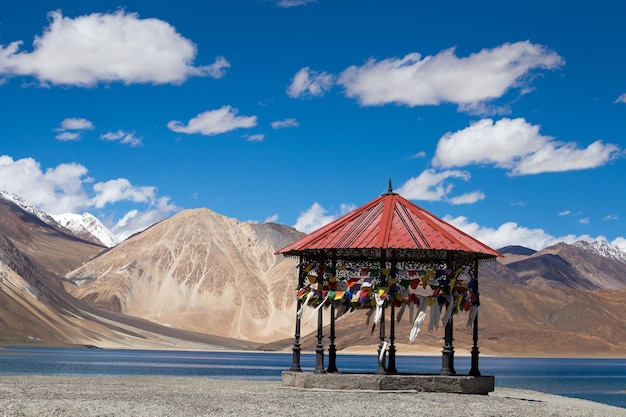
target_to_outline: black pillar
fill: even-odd
[[[453,319],[451,316],[449,322],[445,325],[444,346],[442,352],[442,367],[439,375],[456,375],[454,367],[454,358],[453,335]],[[447,308],[453,308],[451,304]]]
[[[387,373],[392,374],[397,374],[396,361],[395,332],[395,292],[389,299],[391,303],[390,326],[390,345],[388,353],[389,356],[387,369]],[[392,277],[396,279],[395,271],[397,266],[395,261],[392,261],[391,264]]]
[[[471,353],[471,368],[468,375],[475,376],[480,376],[481,374],[479,370],[479,359],[478,336],[478,311],[474,317],[473,328],[473,345]],[[475,281],[474,286],[474,291],[476,295],[477,303],[479,303],[478,280],[478,274],[479,262],[476,258],[474,266],[474,277]]]
[[[335,333],[335,307],[331,304],[330,315],[331,313],[330,324],[330,335],[329,356],[327,372],[330,373],[334,373],[338,372],[336,364],[336,347],[334,342],[336,338]]]
[[[291,366],[290,371],[295,372],[303,372],[300,365],[301,349],[300,341],[301,325],[301,320],[297,313],[302,306],[303,302],[302,300],[298,299],[296,305],[296,317],[295,334],[294,343],[292,349],[292,362]],[[298,281],[298,288],[302,288],[304,281],[304,276],[305,274],[303,262],[304,262],[304,258],[300,256],[300,263]]]
[[[385,359],[386,354],[384,353],[386,347],[385,344],[385,308],[383,304],[379,325],[380,327],[379,337],[378,356],[378,366],[375,374],[386,374]]]
[[[332,303],[335,300],[328,300],[331,304],[330,313],[330,340],[328,356],[328,364],[327,373],[334,373],[338,372],[336,361],[336,348],[335,341],[336,337],[335,332],[335,316],[336,314],[334,305]],[[336,278],[336,257],[333,251],[331,259],[331,275]],[[330,278],[329,281],[329,291],[330,289]]]
[[[326,373],[324,366],[324,355],[323,332],[323,308],[318,308],[317,342],[315,350],[316,354],[316,364],[315,368],[314,373],[318,374],[322,374]],[[318,275],[317,279],[319,298],[320,296],[320,303],[322,299],[323,284],[324,274],[324,263],[323,260],[320,264],[320,269],[318,269]]]
[[[440,373],[442,375],[456,375],[456,372],[454,368],[454,358],[453,335],[453,315],[450,315],[449,321],[445,324],[444,337],[444,344],[442,352],[442,367]],[[451,277],[454,273],[454,265],[452,252],[448,252],[447,255],[446,268],[450,271],[450,275],[447,277],[449,282],[451,282]],[[448,308],[454,308],[453,302],[446,306],[446,313]],[[454,288],[450,288],[450,292],[452,292]]]
[[[395,334],[395,309],[394,300],[392,300],[391,303],[390,332],[390,340],[389,355],[387,373],[392,374],[397,374],[396,361]]]
[[[295,372],[302,372],[300,364],[301,349],[300,340],[301,324],[301,320],[296,313],[295,339],[292,349],[292,362],[291,366],[290,371]],[[296,312],[300,309],[303,302],[299,299],[296,304]]]
[[[378,358],[378,365],[377,369],[376,374],[387,374],[386,363],[386,358],[385,327],[385,319],[386,301],[383,302],[379,326],[379,335]],[[381,248],[380,269],[380,287],[385,287],[387,278],[382,271],[386,268],[386,250]],[[376,309],[379,307],[375,307]]]

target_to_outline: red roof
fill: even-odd
[[[276,252],[288,255],[293,255],[310,250],[333,249],[368,249],[372,248],[389,249],[402,249],[432,251],[444,250],[480,254],[485,258],[501,256],[499,253],[448,223],[395,193],[389,192],[290,244]]]

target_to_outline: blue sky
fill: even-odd
[[[15,193],[51,214],[89,211],[122,238],[182,209],[204,207],[243,221],[276,221],[308,232],[385,192],[390,177],[397,192],[496,248],[513,243],[540,249],[558,241],[604,238],[626,249],[624,203],[626,84],[624,74],[626,35],[623,25],[626,3],[611,1],[573,1],[563,8],[552,2],[451,1],[423,2],[389,0],[246,0],[172,3],[132,0],[123,2],[69,1],[9,2],[0,6],[0,189]]]

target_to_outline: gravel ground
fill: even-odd
[[[422,415],[430,417],[445,416],[556,416],[595,416],[626,417],[626,409],[613,407],[588,401],[573,399],[531,391],[500,388],[488,395],[471,395],[428,393],[406,393],[371,391],[337,391],[303,390],[282,387],[281,383],[276,381],[220,380],[199,378],[161,377],[88,377],[56,376],[0,376],[0,416],[41,417],[92,417],[128,416],[135,417],[188,416],[303,416],[407,416]]]

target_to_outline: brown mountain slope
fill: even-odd
[[[0,197],[0,230],[15,246],[21,252],[42,269],[61,276],[92,258],[105,249],[103,246],[94,244],[63,233],[53,228],[6,199]]]
[[[621,254],[617,257],[610,253],[600,256],[598,250],[607,250],[608,245],[599,244],[595,246],[587,243],[580,242],[574,245],[559,243],[525,257],[516,257],[515,261],[506,263],[507,267],[514,271],[522,281],[530,285],[564,285],[571,288],[590,289],[615,289],[626,288],[626,258]]]
[[[294,229],[276,225],[253,225],[228,218],[206,209],[183,211],[131,238],[99,257],[70,273],[68,277],[77,287],[67,286],[68,291],[87,302],[101,308],[143,318],[167,326],[244,340],[267,342],[293,334],[294,289],[296,285],[295,261],[274,255],[274,251],[299,234]]]

